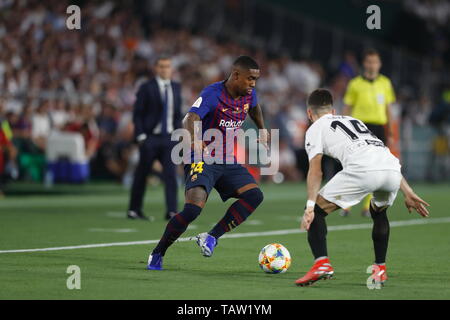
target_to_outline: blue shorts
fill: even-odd
[[[201,186],[205,187],[208,196],[213,187],[217,190],[221,198],[224,202],[230,198],[236,196],[238,189],[248,184],[256,184],[256,181],[246,168],[239,164],[207,164],[203,162],[188,164],[184,166],[185,174],[185,189],[186,191],[194,187]]]

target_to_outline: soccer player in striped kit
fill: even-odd
[[[269,134],[265,128],[261,109],[258,103],[254,87],[260,74],[259,65],[249,56],[240,56],[233,64],[231,74],[227,80],[210,85],[203,90],[183,120],[183,127],[189,131],[191,135],[192,146],[198,146],[202,149],[207,147],[205,141],[194,141],[195,121],[201,121],[203,134],[207,129],[217,129],[223,134],[223,148],[213,150],[222,154],[211,155],[222,160],[221,163],[206,164],[203,157],[200,161],[194,162],[194,151],[192,155],[192,164],[185,164],[185,174],[186,180],[184,209],[169,221],[162,237],[158,244],[149,256],[147,270],[161,270],[163,257],[167,249],[187,228],[190,223],[198,217],[204,207],[210,192],[215,187],[223,201],[233,197],[238,199],[229,208],[223,217],[209,232],[201,233],[196,237],[202,253],[206,257],[211,257],[220,237],[246,220],[249,216],[263,201],[263,194],[252,176],[246,168],[236,162],[234,155],[227,154],[226,146],[233,141],[225,141],[227,130],[236,130],[240,128],[248,113],[260,130],[259,142],[268,147]]]

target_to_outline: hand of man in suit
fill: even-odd
[[[142,146],[147,139],[147,135],[144,133],[141,134],[136,137],[136,141],[138,145],[138,146]]]

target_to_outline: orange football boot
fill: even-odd
[[[373,264],[372,267],[372,278],[374,282],[375,283],[379,283],[383,286],[386,280],[388,279],[386,269],[386,265],[381,265]]]
[[[298,286],[308,286],[321,279],[328,279],[333,278],[334,270],[330,263],[329,258],[324,258],[315,262],[312,268],[305,275],[294,282]]]

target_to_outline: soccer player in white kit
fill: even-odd
[[[399,160],[391,154],[389,150],[361,121],[351,117],[335,115],[335,111],[332,107],[333,102],[330,92],[324,89],[316,89],[309,97],[307,102],[308,106],[307,112],[312,124],[306,133],[305,144],[309,160],[309,170],[307,178],[307,187],[308,199],[300,227],[308,231],[308,240],[316,262],[307,274],[295,282],[298,286],[307,286],[321,279],[327,279],[332,277],[334,272],[328,257],[326,241],[327,228],[325,218],[330,213],[340,208],[345,208],[356,205],[369,194],[373,194],[370,207],[370,211],[373,222],[372,237],[374,245],[375,259],[372,269],[372,279],[382,285],[387,278],[385,262],[389,236],[389,223],[386,212],[393,203],[399,189],[404,193],[406,207],[410,213],[412,208],[424,217],[428,217],[429,213],[425,207],[430,205],[415,194],[401,173]],[[322,173],[321,162],[324,154],[340,161],[344,169],[339,172],[321,189]]]

